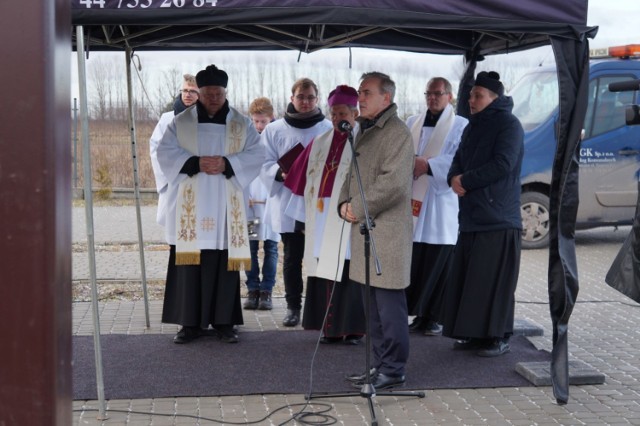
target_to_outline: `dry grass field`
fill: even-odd
[[[90,120],[89,125],[89,139],[91,155],[93,187],[97,189],[126,188],[134,188],[134,181],[132,154],[132,139],[127,121],[108,121]],[[157,122],[138,122],[136,126],[136,155],[138,166],[139,184],[140,188],[156,188],[149,153],[149,139]],[[82,136],[79,129],[78,134],[76,162],[78,176],[77,187],[83,187],[83,157]],[[73,153],[73,134],[71,140]]]

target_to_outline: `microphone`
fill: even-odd
[[[350,132],[354,129],[353,128],[349,122],[345,120],[343,120],[339,122],[337,128],[342,132]]]
[[[610,83],[608,87],[610,92],[620,92],[629,91],[640,90],[640,79],[632,80]]]

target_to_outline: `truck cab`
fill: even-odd
[[[638,178],[640,166],[640,126],[626,126],[625,121],[625,111],[628,106],[639,103],[638,91],[611,92],[607,89],[610,83],[640,78],[640,44],[605,49],[604,55],[592,55],[590,62],[588,104],[581,143],[576,156],[579,163],[579,205],[575,229],[583,229],[604,226],[614,226],[632,224],[638,195]],[[525,151],[521,175],[521,208],[523,228],[522,247],[526,249],[544,248],[549,243],[549,198],[551,179],[551,170],[556,148],[556,125],[558,117],[558,85],[555,67],[540,67],[522,78],[510,92],[514,102],[513,112],[520,120],[525,131]]]

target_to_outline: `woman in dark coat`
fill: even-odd
[[[496,72],[480,72],[477,77],[469,99],[471,116],[448,174],[448,182],[459,198],[459,236],[455,251],[451,282],[447,287],[444,300],[443,335],[459,339],[454,345],[454,349],[477,349],[480,356],[498,356],[510,351],[508,340],[513,332],[515,293],[519,270],[522,226],[520,208],[520,177],[524,148],[524,132],[518,119],[512,114],[513,100],[504,95],[504,88]]]

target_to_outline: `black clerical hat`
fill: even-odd
[[[197,73],[196,77],[197,87],[212,86],[216,86],[227,87],[228,80],[228,76],[226,72],[217,68],[214,64],[207,66],[205,70],[202,70]]]

